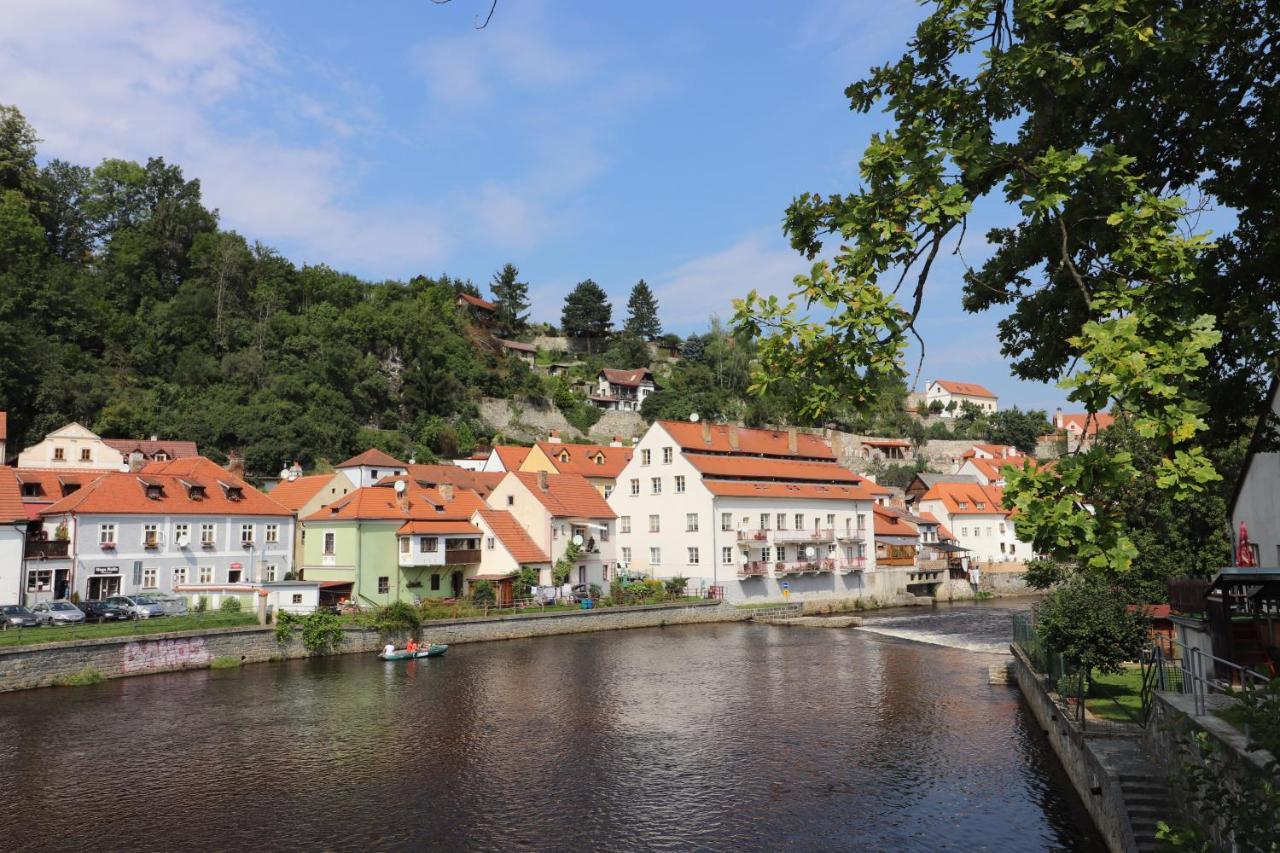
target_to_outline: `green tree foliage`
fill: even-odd
[[[662,327],[658,315],[658,303],[651,289],[644,280],[640,279],[632,289],[628,302],[628,316],[624,328],[629,333],[648,341],[656,340],[662,333]]]
[[[1124,597],[1118,594],[1101,578],[1095,575],[1078,575],[1051,591],[1036,607],[1036,632],[1047,648],[1059,653],[1070,666],[1083,668],[1085,672],[1117,673],[1125,662],[1136,661],[1148,642],[1148,628],[1144,617],[1138,612],[1128,610]]]
[[[1044,411],[1038,410],[1023,412],[1016,407],[986,415],[985,440],[991,443],[1014,446],[1027,455],[1034,455],[1038,438],[1051,432],[1052,428]]]
[[[513,264],[507,263],[494,276],[490,287],[494,299],[496,332],[501,336],[507,338],[518,338],[528,331],[528,312],[529,305],[527,283],[519,281],[519,270]]]
[[[650,354],[648,346],[643,338],[627,330],[613,337],[604,355],[607,366],[623,369],[631,369],[646,367],[650,364]]]
[[[921,459],[912,462],[890,463],[880,460],[873,461],[868,467],[868,472],[874,476],[877,483],[887,486],[905,488],[920,473],[933,472],[927,460]]]
[[[586,279],[578,284],[566,297],[562,312],[562,330],[566,336],[585,338],[591,348],[607,335],[612,325],[612,307],[604,290],[591,279]]]

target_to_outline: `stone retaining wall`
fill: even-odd
[[[231,657],[247,663],[309,656],[297,632],[288,644],[277,644],[273,627],[250,626],[127,637],[116,637],[20,647],[0,650],[0,692],[56,685],[87,668],[111,678],[208,667],[215,658]],[[430,621],[423,626],[423,637],[426,641],[453,644],[669,625],[750,620],[752,614],[719,602],[691,602],[672,605],[660,605],[474,619]],[[349,627],[338,653],[376,652],[386,641],[377,631]]]

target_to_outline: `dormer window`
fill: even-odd
[[[193,485],[189,487],[189,498],[197,501],[205,499],[207,495],[205,487],[202,485]]]
[[[62,496],[65,497],[77,491],[80,487],[80,483],[62,483]]]
[[[566,464],[569,460],[569,453],[566,451],[561,451],[558,457],[559,461]]]
[[[167,453],[162,451],[155,453],[153,459],[156,461],[168,461],[169,457]]]
[[[41,488],[39,483],[22,483],[22,497],[39,497],[41,494]]]
[[[986,504],[982,502],[978,502],[976,505],[977,509],[981,510],[985,509]]]
[[[597,453],[593,460],[596,465],[603,465],[605,462],[605,456],[601,453]]]
[[[159,500],[164,497],[163,486],[156,484],[148,484],[145,486],[146,498],[153,500]]]
[[[958,501],[958,508],[961,509],[967,509],[968,507],[968,503],[964,501],[960,501],[959,503]]]

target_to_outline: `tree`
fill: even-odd
[[[628,302],[628,318],[624,327],[626,331],[648,341],[653,341],[662,335],[662,329],[658,314],[657,300],[650,288],[644,280],[640,279],[632,289]]]
[[[1037,410],[1022,412],[1016,407],[989,414],[986,418],[986,440],[991,443],[1014,446],[1026,454],[1034,454],[1040,437],[1052,431],[1045,412]]]
[[[612,339],[604,355],[609,366],[624,369],[631,369],[647,366],[650,362],[650,352],[648,346],[642,338],[629,331],[625,331]]]
[[[566,336],[587,338],[589,348],[607,334],[612,324],[612,309],[604,290],[591,279],[586,279],[578,284],[566,297],[563,309],[561,325]]]
[[[490,288],[494,297],[496,330],[499,335],[506,338],[515,338],[524,334],[528,327],[528,284],[518,280],[519,271],[513,264],[507,263],[494,275]]]
[[[1087,678],[1094,672],[1115,673],[1120,671],[1124,663],[1137,660],[1142,651],[1148,644],[1148,627],[1142,614],[1128,609],[1124,596],[1118,595],[1101,577],[1080,575],[1055,588],[1035,608],[1037,634],[1048,649],[1060,653],[1070,666],[1083,668]]]

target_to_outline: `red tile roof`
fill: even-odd
[[[694,423],[683,421],[664,421],[659,423],[684,450],[695,452],[731,453],[782,458],[805,458],[835,461],[835,455],[828,444],[820,437],[807,432],[797,431],[795,453],[789,449],[787,431],[756,429],[719,424]],[[736,430],[737,448],[731,447],[730,436],[731,430]],[[703,439],[705,428],[710,440]]]
[[[188,440],[155,440],[119,439],[103,438],[103,443],[121,453],[127,461],[129,456],[135,451],[140,452],[146,460],[153,459],[157,454],[162,452],[172,459],[191,458],[199,455],[196,443]]]
[[[691,465],[706,477],[719,478],[816,482],[858,484],[864,479],[848,469],[834,463],[774,459],[746,456],[720,456],[689,453],[685,457]]]
[[[975,383],[959,382],[944,380],[935,380],[936,384],[952,394],[967,396],[997,399],[996,395],[991,392],[983,386]]]
[[[207,459],[196,457],[165,464],[186,469],[186,473],[175,472],[155,473],[148,468],[145,474],[130,472],[113,472],[105,474],[44,510],[43,515],[73,512],[84,514],[277,516],[291,516],[291,511]],[[160,498],[149,498],[145,484],[160,485],[163,491]],[[189,485],[204,486],[204,498],[192,498]],[[239,500],[230,499],[226,487],[238,487],[242,496]],[[184,465],[180,463],[204,463]]]
[[[510,512],[490,509],[481,509],[476,512],[487,526],[502,543],[516,561],[523,564],[542,563],[550,562],[549,557],[533,540]]]
[[[343,468],[365,466],[394,467],[405,468],[406,464],[375,448],[371,448],[334,467]]]
[[[632,457],[633,452],[630,448],[601,445],[585,445],[543,442],[538,442],[537,446],[550,460],[560,474],[573,473],[589,478],[602,478],[615,479]]]
[[[901,536],[914,537],[918,536],[918,528],[909,522],[898,512],[890,511],[883,507],[875,506],[873,510],[874,520],[874,533],[878,536]]]
[[[1007,466],[1022,468],[1036,461],[1030,457],[1022,456],[1021,457],[994,459],[973,458],[966,460],[979,470],[989,482],[1005,479],[1001,470]]]
[[[328,484],[334,480],[335,474],[322,474],[318,475],[303,476],[293,480],[283,480],[269,493],[270,497],[293,512],[298,512],[309,502]]]
[[[976,443],[961,456],[966,459],[976,457],[978,451],[982,451],[987,453],[996,458],[1011,458],[1025,455],[1015,447],[1001,444],[994,444]]]
[[[18,481],[14,468],[0,467],[0,522],[27,521],[27,512],[22,500]]]
[[[537,349],[533,345],[506,339],[496,339],[504,348],[514,350],[525,352],[536,353]]]
[[[408,476],[422,485],[435,486],[441,483],[449,483],[460,489],[467,489],[475,492],[485,499],[504,477],[503,472],[479,472],[448,464],[412,464],[407,466]]]
[[[470,490],[456,489],[452,501],[446,502],[437,489],[420,487],[416,482],[408,480],[403,505],[391,483],[360,488],[307,517],[305,521],[375,520],[448,520],[468,519],[475,510],[484,507],[483,499]]]
[[[805,483],[792,483],[709,480],[702,483],[713,494],[721,496],[748,497],[835,500],[847,501],[854,500],[869,501],[873,496],[861,485],[836,485]]]
[[[641,385],[644,381],[653,382],[652,372],[645,368],[640,368],[629,370],[603,368],[601,372],[609,383],[613,384],[633,387]]]
[[[491,312],[497,311],[494,303],[487,301],[483,299],[461,291],[458,296],[461,300],[472,306]]]
[[[480,530],[467,521],[455,520],[412,520],[404,523],[397,531],[397,535],[430,534],[436,534],[440,535],[449,534],[468,534],[474,536],[480,536]]]
[[[1085,434],[1091,436],[1114,425],[1114,416],[1104,413],[1095,413],[1090,422],[1088,413],[1080,413],[1076,414],[1061,414],[1055,416],[1055,424],[1060,423],[1060,429],[1067,429],[1074,427],[1076,432],[1086,429],[1086,422],[1088,427]]]
[[[580,474],[545,474],[548,489],[544,490],[540,487],[540,479],[543,475],[538,472],[510,472],[507,476],[514,476],[556,517],[615,518],[615,514],[598,490]]]
[[[494,449],[507,472],[518,470],[525,460],[530,452],[531,448],[527,447],[510,445],[498,445]]]
[[[997,488],[974,483],[938,483],[933,486],[920,498],[921,502],[932,500],[941,501],[950,515],[965,514],[978,514],[983,515],[998,514],[1009,515],[1002,507],[1002,492]],[[978,508],[978,504],[983,504],[983,508]],[[961,503],[966,504],[962,509]]]
[[[49,503],[59,500],[75,491],[73,487],[83,487],[106,473],[112,473],[111,469],[82,469],[56,470],[24,468],[13,470],[22,491],[31,491],[30,487],[34,486],[35,494],[22,497],[26,503],[40,502]]]

